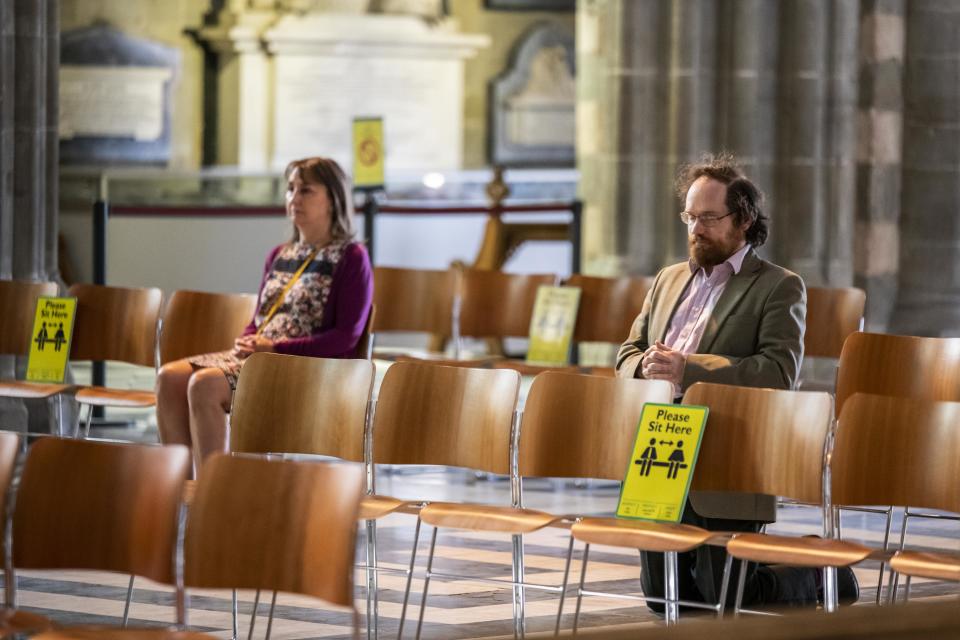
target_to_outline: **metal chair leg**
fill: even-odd
[[[232,633],[231,640],[238,640],[238,598],[237,591],[235,588],[232,592],[231,604],[232,618]]]
[[[125,601],[124,611],[123,614],[121,628],[126,628],[129,620],[129,612],[132,598],[135,576],[131,574],[129,581]]]
[[[885,552],[888,548],[890,535],[892,524],[893,507],[889,507],[886,513],[886,523],[883,544],[883,549]],[[877,591],[875,601],[877,605],[880,605],[882,601],[882,594],[884,573],[886,565],[886,562],[881,562],[878,575]]]
[[[255,626],[260,597],[260,591],[261,590],[257,589],[255,595],[250,621],[248,632],[248,640],[252,640]]]
[[[572,631],[574,635],[577,633],[579,616],[581,608],[583,593],[590,546],[589,544],[585,544],[583,555],[579,584],[577,592],[577,598]]]
[[[514,638],[525,638],[525,593],[523,584],[524,580],[524,564],[522,535],[512,535],[512,561],[513,593]]]
[[[728,594],[730,578],[732,571],[732,567],[733,557],[729,554],[727,554],[725,559],[717,612],[717,617],[722,618],[725,612],[726,602]]]
[[[677,552],[673,551],[668,551],[663,554],[664,559],[665,577],[665,621],[668,626],[675,625],[678,621],[679,607],[678,603],[679,599],[677,556]]]
[[[367,592],[366,596],[367,614],[367,640],[374,640],[378,639],[379,623],[378,590],[376,524],[376,520],[366,520],[367,538],[367,565],[366,582]]]
[[[432,533],[427,564],[424,579],[424,585],[421,597],[420,608],[416,633],[416,639],[419,640],[421,635],[422,625],[426,608],[428,589],[430,581],[435,549],[435,546],[438,530],[435,526]]]
[[[420,532],[422,521],[418,515],[416,523],[412,549],[408,568],[403,600],[397,636],[398,640],[402,639],[402,634],[408,605],[414,571]]]
[[[825,567],[823,576],[824,602],[824,607],[827,612],[835,612],[838,606],[837,587],[837,567]]]
[[[900,536],[898,550],[902,551],[905,546],[905,540],[909,518],[909,508],[905,508],[901,526]],[[893,602],[896,598],[895,593],[899,586],[899,574],[891,569],[890,576],[888,582],[888,589],[894,592]]]
[[[277,598],[277,591],[273,591],[270,607],[269,613],[266,633],[265,640],[269,640],[271,636],[273,619]]]
[[[555,635],[559,635],[564,603],[565,602],[566,590],[568,585],[569,573],[574,545],[574,538],[571,534],[566,558],[562,583],[561,587],[558,611],[555,626]]]
[[[93,405],[88,405],[88,410],[84,430],[84,434],[83,439],[85,440],[89,438],[89,434],[92,420],[93,409]]]
[[[737,588],[734,609],[734,617],[739,617],[740,612],[742,605],[743,594],[744,592],[748,560],[740,560],[740,570],[738,576]]]

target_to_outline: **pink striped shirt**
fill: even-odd
[[[667,346],[681,352],[685,355],[696,353],[710,317],[731,276],[739,273],[744,259],[750,248],[749,243],[740,249],[721,264],[714,267],[709,275],[691,259],[689,264],[693,277],[683,294],[668,328],[664,341]]]

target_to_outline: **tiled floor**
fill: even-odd
[[[77,572],[23,572],[19,577],[18,604],[68,623],[118,623],[122,612],[127,576]],[[512,632],[512,590],[468,580],[444,581],[432,580],[422,637],[439,639],[509,637]],[[507,483],[498,479],[476,480],[471,473],[426,471],[414,474],[380,474],[380,492],[398,497],[468,500],[504,504],[510,495]],[[475,533],[442,531],[437,542],[435,571],[468,573],[485,577],[510,577],[510,537]],[[333,609],[299,596],[281,595],[278,601],[272,638],[348,638],[351,613]],[[564,512],[610,513],[618,497],[613,486],[575,487],[558,482],[536,481],[526,487],[526,506]],[[638,587],[639,564],[637,552],[596,546],[591,551],[587,588],[634,594]],[[561,584],[567,538],[565,530],[553,529],[525,536],[527,580],[552,585]],[[660,624],[659,619],[636,602],[594,597],[584,599],[580,627],[613,627]],[[221,637],[231,636],[230,593],[201,591],[190,594],[190,624]],[[378,524],[379,560],[385,566],[401,569],[408,563],[414,518],[408,515],[393,515]],[[167,587],[137,580],[131,617],[135,624],[166,624],[174,619],[172,591]],[[400,575],[384,573],[379,576],[379,630],[383,637],[396,637],[405,579]],[[941,521],[911,521],[910,543],[919,547],[960,550],[960,523]],[[526,591],[527,631],[533,636],[552,632],[559,600],[557,593]],[[851,513],[843,517],[845,536],[877,545],[882,541],[881,518]],[[818,517],[811,508],[785,507],[773,532],[816,533]],[[957,593],[955,586],[923,581],[912,586],[913,598],[933,599]],[[876,568],[869,566],[856,569],[862,587],[860,603],[866,607],[873,602],[876,586]],[[419,594],[429,538],[429,527],[424,527],[413,592]],[[240,592],[241,632],[245,632],[253,606],[253,593]],[[363,615],[366,609],[364,572],[357,571],[356,609]],[[269,597],[260,604],[256,637],[264,637]],[[411,606],[404,636],[413,637],[419,607]],[[568,629],[572,623],[573,600],[568,598],[561,626]],[[576,550],[571,576],[578,573],[580,548]],[[358,561],[364,558],[362,544],[358,544]],[[418,604],[420,595],[413,595],[410,602]]]

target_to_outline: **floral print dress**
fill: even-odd
[[[277,254],[260,290],[259,305],[253,322],[262,336],[275,342],[308,336],[318,332],[322,324],[335,270],[343,255],[346,243],[342,242],[329,244],[319,249],[310,264],[290,289],[276,312],[264,326],[267,315],[294,274],[316,247],[307,243],[295,242],[283,246]],[[224,372],[232,390],[236,388],[237,380],[244,358],[232,350],[221,352],[201,355],[189,359],[190,364],[197,368],[217,368]]]

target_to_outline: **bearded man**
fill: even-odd
[[[678,178],[678,194],[685,204],[679,220],[687,227],[689,260],[660,270],[627,339],[618,351],[617,376],[672,381],[677,399],[691,384],[701,381],[743,386],[795,389],[802,357],[807,297],[802,279],[796,274],[760,258],[755,252],[768,238],[768,219],[763,210],[763,195],[728,155],[706,157],[703,162],[685,167]],[[775,498],[767,496],[691,492],[681,521],[711,530],[758,532],[762,524],[776,520]],[[743,605],[774,603],[793,605],[815,605],[822,596],[822,579],[817,570],[777,566],[750,566],[746,580]],[[683,600],[717,603],[725,555],[723,548],[706,546],[679,556],[679,596]],[[642,584],[645,594],[663,598],[664,589],[662,554],[642,553]],[[838,596],[845,603],[858,597],[857,583],[850,569],[838,571]],[[662,604],[648,603],[649,608],[662,612]]]

